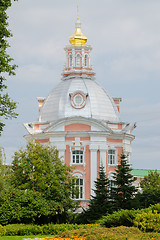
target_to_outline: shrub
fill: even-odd
[[[120,226],[121,227],[112,228],[106,229],[108,228],[97,228],[95,229],[91,228],[87,229],[83,229],[68,231],[61,233],[55,237],[68,238],[72,238],[72,236],[76,236],[78,238],[82,237],[86,237],[87,240],[124,240],[128,239],[133,240],[150,240],[148,239],[160,240],[160,236],[154,233],[150,234],[142,233],[139,229],[134,227],[130,227]]]
[[[160,232],[160,214],[156,211],[158,210],[153,210],[152,212],[152,210],[148,212],[143,212],[139,214],[137,214],[134,220],[134,226],[138,227],[141,230],[145,232]]]
[[[10,225],[6,225],[6,236],[14,236],[21,235],[19,236],[30,235],[42,234],[45,235],[55,235],[61,232],[68,231],[66,230],[71,230],[83,228],[83,229],[96,228],[100,226],[98,225],[83,225],[65,224],[48,224],[40,226],[38,225],[31,225],[17,224],[14,224]]]
[[[153,205],[148,208],[139,210],[124,210],[122,209],[113,213],[114,214],[109,214],[105,216],[104,216],[99,220],[96,222],[103,226],[110,227],[114,227],[123,225],[124,226],[133,226],[134,219],[136,218],[137,214],[139,214],[146,213],[146,217],[149,212],[153,212],[156,211],[158,215],[159,212],[160,214],[160,204],[155,204],[157,205]]]
[[[109,215],[104,216],[99,220],[96,222],[103,226],[110,227],[114,227],[123,225],[124,226],[133,226],[133,221],[136,216],[136,215],[138,211],[139,210],[122,210],[124,209],[117,211],[112,214],[107,214]]]
[[[5,226],[4,228],[1,224],[0,226],[0,236],[1,236],[5,235],[6,231]]]

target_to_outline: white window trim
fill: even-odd
[[[108,166],[116,166],[117,164],[117,149],[115,148],[109,148],[108,151]],[[110,164],[109,161],[109,150],[114,150],[115,152],[115,164]]]
[[[71,165],[84,165],[84,157],[85,151],[82,149],[74,149],[72,150],[71,151]],[[73,151],[82,151],[83,153],[82,158],[83,156],[82,163],[81,162],[77,163],[75,163],[77,162],[73,163],[73,154],[74,156]],[[75,160],[76,162],[76,159]]]
[[[89,64],[89,58],[88,54],[85,54],[84,57],[84,66],[88,68]],[[87,64],[86,65],[86,60],[87,60]],[[87,56],[87,59],[86,58]]]
[[[74,171],[72,175],[74,177],[78,179],[82,179],[83,181],[82,196],[82,198],[71,198],[74,200],[84,200],[85,198],[85,179],[84,174],[86,174],[80,171]]]
[[[78,53],[76,54],[76,67],[81,67],[81,55],[82,54]],[[77,64],[78,63],[77,58],[78,60],[78,55],[79,57],[79,64]]]

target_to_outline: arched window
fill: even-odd
[[[70,53],[69,58],[69,67],[73,66],[72,65],[72,55]]]
[[[80,67],[80,54],[77,54],[76,59],[76,66],[79,67]]]
[[[85,55],[85,62],[84,60],[85,64],[85,67],[88,67],[88,55]]]
[[[72,182],[72,199],[74,199],[79,200],[84,198],[84,182],[83,178],[75,178],[77,179],[73,179]]]

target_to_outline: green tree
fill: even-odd
[[[83,210],[83,211],[79,216],[77,219],[78,222],[85,223],[89,223],[93,222],[98,219],[103,215],[110,211],[110,203],[108,197],[108,188],[109,182],[107,178],[106,179],[106,174],[104,170],[104,168],[101,164],[99,171],[99,176],[95,182],[95,189],[93,190],[95,194],[92,197],[89,203],[89,207],[87,210]]]
[[[15,75],[15,71],[16,65],[11,63],[13,59],[7,53],[7,48],[10,47],[8,41],[6,40],[12,36],[12,35],[9,29],[8,31],[8,23],[7,21],[8,17],[6,12],[7,10],[11,5],[11,0],[0,0],[0,114],[1,118],[3,117],[6,119],[10,118],[17,117],[17,115],[14,110],[15,110],[16,106],[16,102],[12,101],[9,96],[5,91],[7,87],[6,82],[6,74],[10,75],[8,76]],[[0,122],[0,134],[5,124],[2,122]]]
[[[127,157],[123,152],[120,157],[120,163],[117,167],[117,168],[113,174],[113,182],[114,184],[111,189],[111,198],[115,209],[121,209],[119,208],[126,209],[131,209],[133,206],[135,194],[137,190],[133,183],[135,181],[133,176],[131,173],[131,168],[127,161]]]
[[[3,159],[3,155],[2,148],[0,148],[0,192],[3,190],[4,186],[4,168]]]
[[[19,223],[23,223],[27,224],[32,223],[47,223],[53,214],[53,216],[54,216],[56,212],[57,204],[53,201],[48,201],[43,197],[41,193],[35,191],[29,190],[22,190],[11,188],[9,189],[1,192],[0,199],[0,222],[2,225]]]
[[[140,202],[141,207],[148,207],[152,204],[156,204],[156,203],[160,202],[160,174],[159,174],[156,169],[155,171],[150,171],[148,172],[148,176],[144,176],[144,177],[140,182],[140,186],[142,190],[142,192],[140,193],[138,193],[137,197],[139,200],[139,204]]]
[[[22,149],[18,152],[15,153],[14,158],[12,165],[11,184],[13,188],[23,190],[30,190],[35,191],[41,193],[41,196],[46,199],[50,203],[54,203],[55,207],[56,205],[55,216],[52,214],[56,221],[60,221],[58,220],[66,217],[68,210],[75,210],[77,204],[71,199],[72,185],[72,181],[73,177],[70,173],[72,169],[64,164],[62,162],[58,157],[58,153],[56,149],[50,145],[43,145],[39,143],[31,143],[31,142],[27,144],[26,149]]]

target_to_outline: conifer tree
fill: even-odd
[[[111,191],[111,200],[114,207],[114,209],[121,209],[119,208],[126,209],[130,209],[133,207],[134,197],[137,190],[133,183],[135,181],[133,175],[131,174],[131,170],[132,170],[129,163],[127,161],[127,156],[123,153],[122,152],[120,159],[120,163],[117,167],[114,174],[113,175],[113,180],[114,186],[112,186]]]
[[[104,168],[101,164],[99,172],[99,176],[95,182],[95,189],[93,190],[95,194],[94,196],[91,196],[91,201],[90,199],[89,207],[87,210],[83,210],[78,219],[79,219],[79,222],[84,223],[89,223],[93,222],[98,219],[103,215],[108,212],[110,208],[109,206],[110,204],[108,200],[108,186],[109,182],[107,178],[106,179],[106,174],[104,170]]]

